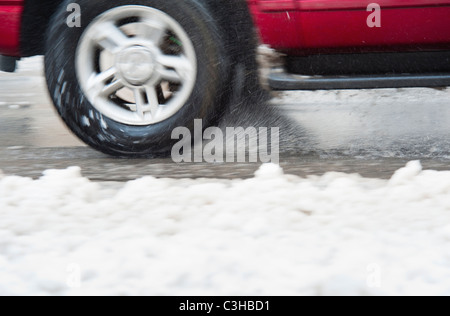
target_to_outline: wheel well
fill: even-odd
[[[44,54],[45,36],[49,21],[51,17],[63,0],[25,0],[22,18],[21,27],[20,50],[22,57],[26,57]]]
[[[234,57],[235,61],[244,65],[247,71],[251,71],[257,68],[256,59],[256,33],[246,0],[230,0],[226,1],[208,0],[202,0],[208,7],[222,30],[223,39],[227,48]],[[27,57],[37,55],[43,55],[45,51],[45,37],[49,22],[52,16],[64,0],[25,0],[24,9],[21,26],[20,52],[22,57]]]

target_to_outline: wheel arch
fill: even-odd
[[[229,0],[225,1],[209,0],[192,0],[205,2],[213,17],[217,20],[225,35],[224,42],[227,44],[224,46],[231,50],[238,62],[243,62],[248,67],[252,68],[257,64],[249,56],[253,55],[256,48],[257,39],[255,27],[246,0]],[[51,16],[54,14],[58,7],[64,0],[24,0],[24,9],[22,17],[21,28],[20,49],[22,57],[25,57],[44,54],[45,36]]]
[[[20,46],[20,52],[22,57],[26,57],[44,54],[45,38],[46,31],[51,17],[63,1],[64,0],[24,0],[24,8],[21,25]]]
[[[211,13],[211,15],[217,22],[223,36],[224,47],[227,48],[234,63],[234,72],[236,76],[235,80],[241,93],[245,93],[249,91],[254,95],[257,90],[262,92],[258,73],[257,50],[259,40],[258,35],[258,30],[255,24],[249,8],[247,0],[229,0],[225,1],[209,0],[192,0],[195,1],[204,1]]]

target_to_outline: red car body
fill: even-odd
[[[434,49],[448,49],[450,45],[450,0],[376,0],[371,1],[355,0],[247,0],[248,4],[260,33],[262,41],[278,50],[294,54],[379,51],[400,51]],[[20,44],[21,26],[21,18],[25,0],[0,0],[0,54],[19,57],[22,55]],[[381,15],[382,27],[371,28],[367,26],[367,19],[371,12],[367,12],[367,6],[374,1],[382,7]]]
[[[11,56],[20,56],[20,39],[21,21],[21,17],[23,9],[24,0],[0,0],[0,54]]]
[[[351,52],[438,49],[450,47],[450,0],[373,0],[369,1],[359,0],[247,0],[261,35],[262,41],[276,49],[298,54],[316,52]],[[367,19],[371,13],[367,9],[370,3],[378,3],[381,8],[381,27],[368,27]]]

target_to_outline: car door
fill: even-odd
[[[345,48],[351,48],[359,50],[385,50],[414,49],[450,47],[450,0],[370,0],[366,1],[360,0],[294,0],[297,12],[295,16],[295,20],[299,44],[302,49],[308,48],[317,49],[324,48],[328,50],[341,50]]]

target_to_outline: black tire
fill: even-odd
[[[203,119],[204,127],[213,125],[231,100],[234,68],[232,61],[233,57],[225,50],[223,29],[211,15],[211,10],[206,1],[152,0],[104,0],[100,1],[82,0],[67,0],[60,6],[50,22],[46,41],[45,70],[49,92],[61,117],[71,130],[83,141],[94,148],[108,154],[120,156],[164,155],[169,153],[175,141],[171,139],[172,129],[183,126],[193,129],[194,119]],[[146,126],[132,126],[119,123],[101,115],[87,99],[84,95],[77,78],[75,63],[76,48],[85,29],[96,17],[111,9],[123,5],[142,5],[152,7],[162,11],[174,18],[184,29],[193,43],[198,62],[196,83],[191,96],[183,108],[170,118],[157,124]],[[68,14],[66,10],[68,3],[78,3],[82,10],[82,27],[69,28],[66,22]],[[89,125],[82,121],[89,117]],[[106,125],[102,120],[106,121],[107,129],[102,127]]]

